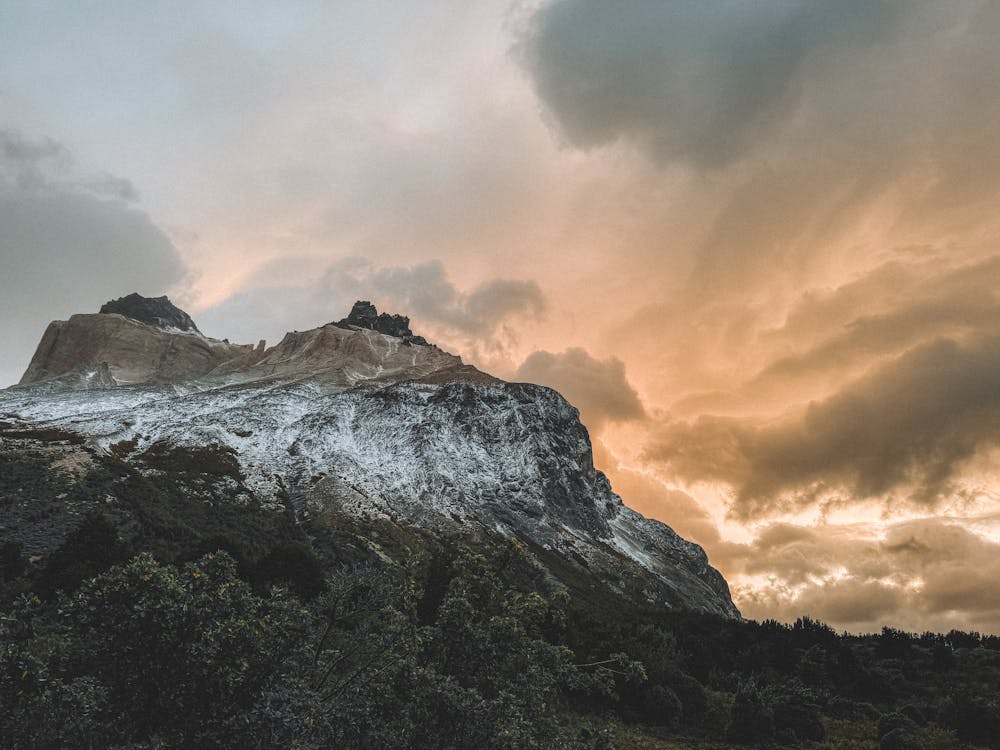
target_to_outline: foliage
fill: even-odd
[[[128,555],[127,547],[119,538],[116,529],[105,516],[97,513],[89,513],[75,530],[70,533],[62,544],[49,558],[35,584],[35,589],[42,597],[50,597],[58,590],[72,591],[83,581],[126,559]]]
[[[236,577],[234,561],[226,554],[209,555],[181,568],[161,565],[145,554],[88,581],[74,595],[62,597],[57,610],[46,618],[38,608],[22,602],[4,626],[3,680],[4,706],[2,736],[15,747],[112,746],[119,743],[159,739],[174,747],[249,746],[256,733],[241,719],[256,706],[264,689],[305,637],[308,619],[300,604],[279,593],[263,599]]]
[[[96,576],[52,605],[22,596],[4,619],[1,731],[4,747],[107,747],[139,743],[182,748],[223,747],[517,748],[604,747],[607,733],[570,719],[570,695],[586,692],[610,695],[617,680],[642,680],[642,667],[617,655],[592,664],[576,664],[571,650],[546,638],[563,618],[558,599],[510,589],[487,558],[466,553],[457,557],[435,620],[427,625],[417,622],[415,584],[372,567],[347,570],[311,606],[280,588],[261,596],[238,576],[235,561],[223,551],[180,566],[159,563],[146,553]]]

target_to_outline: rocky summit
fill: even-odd
[[[600,590],[647,607],[738,616],[724,578],[709,565],[704,551],[666,526],[628,509],[594,465],[590,440],[575,408],[549,387],[498,380],[411,333],[406,316],[379,314],[370,302],[358,301],[347,318],[312,330],[288,333],[277,345],[237,345],[203,336],[183,312],[131,294],[93,313],[50,323],[20,384],[0,392],[0,449],[30,444],[51,471],[72,465],[85,482],[86,466],[108,460],[159,481],[181,481],[219,513],[224,507],[271,507],[310,528],[355,529],[378,557],[393,558],[387,539],[413,534],[472,540],[507,539],[530,552],[541,573],[588,597]],[[47,532],[60,505],[46,515],[31,512],[32,497],[22,492],[4,520],[7,534],[33,555],[45,555],[61,541]],[[178,452],[200,459],[163,464]]]
[[[335,324],[341,328],[357,327],[374,330],[387,335],[402,339],[404,343],[411,344],[427,345],[427,341],[421,336],[415,336],[409,328],[409,317],[397,314],[379,313],[373,304],[369,301],[356,301],[353,306],[351,311],[347,318],[343,319]]]
[[[188,314],[171,303],[167,296],[152,298],[143,297],[135,292],[124,297],[104,303],[98,312],[102,314],[119,314],[127,318],[161,328],[198,332],[197,326]]]

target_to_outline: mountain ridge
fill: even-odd
[[[458,535],[494,533],[532,545],[541,557],[551,555],[579,574],[645,605],[671,609],[691,609],[738,618],[724,578],[709,565],[703,549],[626,507],[594,464],[590,440],[577,410],[556,392],[542,386],[501,381],[411,334],[406,316],[381,316],[364,300],[354,307],[365,315],[287,335],[274,347],[241,345],[210,339],[195,330],[166,329],[114,313],[79,315],[50,325],[20,385],[0,392],[0,416],[18,424],[78,434],[86,449],[139,464],[162,446],[228,452],[239,463],[243,487],[233,501],[279,506],[286,500],[297,519],[350,518]],[[357,323],[392,325],[398,337]]]

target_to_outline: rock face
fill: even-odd
[[[405,339],[365,328],[344,328],[334,324],[328,324],[316,329],[286,333],[277,345],[263,351],[256,350],[252,355],[235,358],[219,366],[210,374],[220,380],[241,381],[265,379],[272,381],[309,380],[322,384],[324,388],[347,388],[361,382],[387,383],[399,380],[420,378],[435,373],[451,373],[457,378],[470,371],[480,376],[487,377],[462,363],[461,359],[431,345],[409,346]]]
[[[396,314],[378,313],[374,305],[368,301],[356,301],[348,317],[334,324],[342,328],[347,328],[353,326],[376,331],[391,336],[403,339],[405,343],[428,345],[423,337],[414,335],[409,327],[409,317]]]
[[[183,367],[170,367],[141,347],[140,363],[161,362],[147,379],[122,387],[120,374],[139,372],[134,344],[127,351],[114,349],[117,336],[132,335],[152,345],[160,335],[205,345],[201,334],[168,333],[117,315],[78,316],[47,331],[35,359],[49,364],[23,385],[0,392],[0,416],[41,429],[66,430],[81,436],[89,450],[119,452],[125,444],[136,461],[157,446],[214,447],[237,456],[248,490],[263,504],[283,496],[302,519],[351,518],[467,538],[498,534],[520,541],[553,576],[603,586],[646,605],[739,617],[723,577],[709,565],[703,549],[626,507],[594,465],[590,441],[576,410],[551,388],[496,380],[432,345],[406,345],[406,339],[346,320],[309,331],[290,333],[274,348],[233,347],[236,354],[213,366],[209,351],[196,367],[189,352]],[[40,377],[57,362],[107,362],[105,371],[66,389],[63,380]],[[67,329],[72,329],[73,353],[52,357]],[[373,325],[373,308],[358,306],[355,319]],[[104,331],[89,350],[82,330]]]
[[[204,376],[224,362],[252,351],[252,347],[234,345],[205,337],[194,331],[186,333],[169,331],[117,314],[76,314],[67,321],[54,321],[48,326],[20,383],[29,384],[61,377],[68,384],[85,385],[100,373],[109,374],[115,384],[165,382],[171,382]],[[93,385],[107,384],[99,381]]]
[[[188,314],[171,303],[167,296],[163,296],[156,298],[148,298],[135,293],[106,303],[98,310],[102,314],[119,314],[136,321],[160,328],[187,331],[198,332],[196,325]]]

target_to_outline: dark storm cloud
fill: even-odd
[[[628,381],[623,362],[614,356],[600,361],[581,348],[571,348],[561,353],[537,351],[528,356],[513,376],[517,380],[545,385],[555,389],[580,410],[584,422],[592,429],[598,429],[608,422],[640,419],[645,416],[643,406],[635,390]]]
[[[629,0],[613,3],[596,0],[554,0],[536,11],[520,52],[538,94],[564,137],[575,146],[586,148],[620,140],[631,141],[648,150],[657,160],[679,158],[703,165],[719,165],[737,157],[779,126],[796,103],[796,76],[807,57],[818,48],[873,43],[897,21],[896,4],[877,0],[765,1],[687,2],[683,0]]]
[[[857,499],[896,495],[929,506],[957,489],[955,482],[964,463],[982,450],[1000,444],[1000,338],[993,336],[962,343],[944,338],[915,348],[825,400],[810,404],[803,414],[772,424],[704,416],[691,422],[668,424],[646,454],[690,481],[713,479],[729,483],[735,490],[733,514],[746,518],[788,509],[839,494]]]
[[[5,344],[5,363],[0,370],[0,385],[17,381],[48,321],[78,312],[95,312],[105,300],[133,291],[157,295],[182,278],[185,270],[174,247],[149,216],[124,202],[125,194],[135,194],[126,180],[77,173],[68,150],[50,139],[35,139],[5,130],[0,136],[0,290],[4,300],[4,315],[0,323]]]
[[[847,270],[870,260],[847,250],[874,241],[879,252],[898,243],[891,236],[897,230],[907,243],[954,242],[971,229],[995,225],[992,207],[1000,187],[1000,152],[992,135],[1000,126],[1000,109],[988,93],[1000,75],[1000,55],[994,41],[1000,28],[1000,5],[959,0],[947,6],[929,1],[824,2],[784,1],[703,3],[636,1],[610,4],[591,0],[553,0],[536,11],[524,34],[521,55],[544,109],[569,144],[581,148],[620,141],[636,144],[654,163],[695,162],[688,211],[675,216],[673,225],[690,222],[704,201],[713,207],[699,238],[688,246],[693,268],[683,308],[696,316],[710,316],[716,300],[730,307],[746,306],[788,289],[809,287],[836,268]],[[663,260],[678,251],[674,230],[653,242]],[[704,176],[706,165],[728,166]]]

